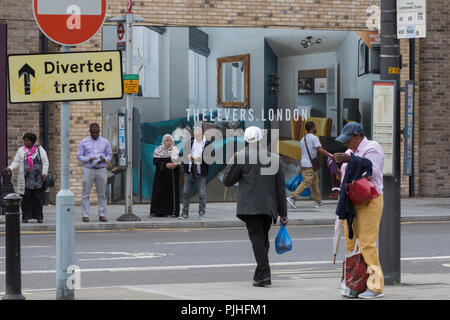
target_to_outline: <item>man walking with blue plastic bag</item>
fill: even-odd
[[[319,182],[319,178],[317,172],[320,168],[320,162],[319,153],[329,158],[330,154],[324,149],[323,149],[319,139],[315,134],[317,133],[315,122],[309,121],[304,125],[307,133],[300,142],[301,152],[301,168],[299,173],[303,175],[303,181],[291,195],[286,199],[292,208],[296,209],[295,202],[296,198],[307,188],[311,189],[312,196],[315,203],[315,207],[317,208],[322,206]]]
[[[232,186],[239,181],[239,187],[237,197],[237,217],[244,221],[246,225],[256,261],[257,265],[253,278],[253,285],[257,287],[263,287],[271,284],[271,274],[268,256],[270,246],[269,241],[269,231],[273,221],[275,224],[279,215],[282,224],[286,225],[288,221],[287,216],[287,209],[285,189],[285,180],[280,157],[270,153],[258,143],[262,140],[262,131],[257,127],[253,126],[246,129],[244,134],[244,138],[248,146],[233,157],[225,170],[223,181],[226,186]],[[274,161],[278,162],[278,169],[276,173],[272,174],[262,174],[263,170],[271,165]],[[261,160],[262,156],[270,160],[269,164],[264,164]]]

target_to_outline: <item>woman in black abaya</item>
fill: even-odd
[[[180,208],[179,182],[179,167],[180,161],[179,150],[174,145],[173,137],[169,134],[163,136],[162,145],[155,149],[153,157],[153,162],[156,167],[155,175],[153,183],[153,188],[150,211],[150,216],[157,217],[168,217],[166,216],[178,217]]]

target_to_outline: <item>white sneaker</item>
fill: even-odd
[[[295,199],[292,199],[290,196],[286,198],[289,204],[292,208],[296,209],[295,203]]]
[[[366,291],[358,295],[359,298],[365,299],[369,299],[380,298],[384,296],[384,294],[383,292],[379,292],[379,293],[371,291],[368,289],[366,289]]]
[[[315,203],[315,207],[314,205],[315,208],[319,208],[323,206],[322,202]]]

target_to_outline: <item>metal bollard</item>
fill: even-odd
[[[4,197],[6,212],[6,256],[6,293],[2,298],[2,300],[25,300],[25,298],[22,294],[21,289],[21,256],[20,233],[20,204],[22,200],[21,196],[15,193],[11,193]]]

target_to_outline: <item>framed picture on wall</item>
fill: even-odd
[[[365,43],[360,39],[359,38],[358,47],[358,76],[360,76],[366,73],[367,73],[368,50],[368,49]]]
[[[299,78],[298,81],[298,94],[313,94],[314,84],[313,78]]]

